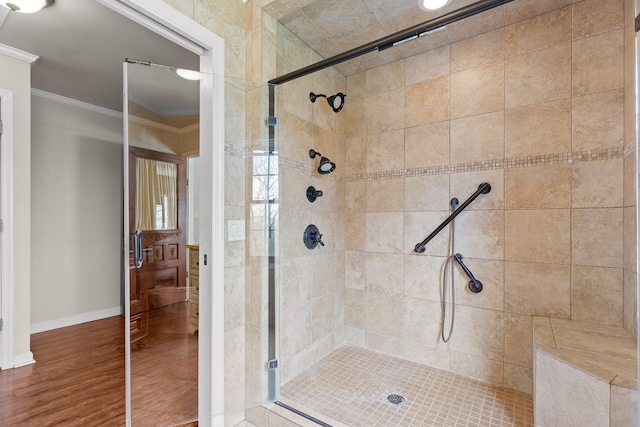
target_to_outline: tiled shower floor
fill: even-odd
[[[521,392],[476,381],[459,375],[351,346],[343,346],[332,353],[284,385],[281,390],[282,401],[292,406],[311,410],[314,416],[328,423],[334,420],[351,427],[364,427],[383,426],[390,427],[413,426],[533,426],[533,408],[531,396]],[[407,400],[400,406],[392,405],[386,398],[391,394],[399,394]]]

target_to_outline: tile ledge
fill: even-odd
[[[620,341],[621,345],[634,340],[632,336],[621,327],[615,327],[546,317],[534,316],[534,335],[535,351],[540,351],[561,362],[596,378],[613,385],[635,390],[638,390],[638,379],[623,373],[614,363],[602,363],[600,356],[606,356],[617,357],[607,348],[603,348],[601,352],[585,351],[569,348],[562,348],[558,345],[555,328],[563,329],[564,334],[574,332],[578,335],[590,334],[595,336],[606,337]],[[637,364],[637,352],[633,362]]]

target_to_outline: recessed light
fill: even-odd
[[[418,0],[418,6],[423,10],[427,10],[427,11],[439,9],[447,5],[452,1],[450,0]]]
[[[14,11],[24,13],[33,13],[52,5],[54,0],[1,0],[0,4]]]

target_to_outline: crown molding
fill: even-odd
[[[167,131],[178,134],[183,134],[199,129],[199,123],[195,123],[191,125],[187,126],[183,128],[179,128],[150,120],[139,117],[133,115],[129,115],[129,120],[132,122],[143,125],[152,127],[158,129]]]
[[[31,92],[32,95],[69,105],[86,110],[118,118],[122,118],[123,114],[118,111],[102,107],[56,94],[33,88],[32,87]]]
[[[123,114],[121,112],[102,107],[92,104],[55,94],[38,89],[32,87],[31,92],[32,95],[69,105],[78,108],[121,119],[123,118]],[[157,122],[132,115],[129,115],[129,120],[135,123],[178,134],[184,134],[199,129],[199,123],[195,123],[191,125],[181,128],[176,127]]]
[[[138,105],[143,107],[148,110],[162,117],[173,117],[180,116],[195,115],[199,114],[199,108],[168,109],[164,110],[152,104],[147,102],[140,98],[130,93],[128,93],[129,100]]]
[[[4,44],[0,44],[0,53],[28,63],[33,64],[39,57],[39,56],[26,52]]]

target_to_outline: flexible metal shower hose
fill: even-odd
[[[447,343],[451,337],[453,329],[455,316],[455,297],[454,274],[454,269],[453,256],[455,253],[455,244],[454,221],[453,219],[450,224],[450,237],[449,235],[450,244],[449,245],[451,249],[450,253],[447,257],[443,270],[442,279],[442,295],[441,302],[442,300],[441,313],[441,334],[443,342]],[[445,338],[446,299],[447,272],[450,266],[451,270],[450,272],[451,286],[451,315],[449,331]]]

